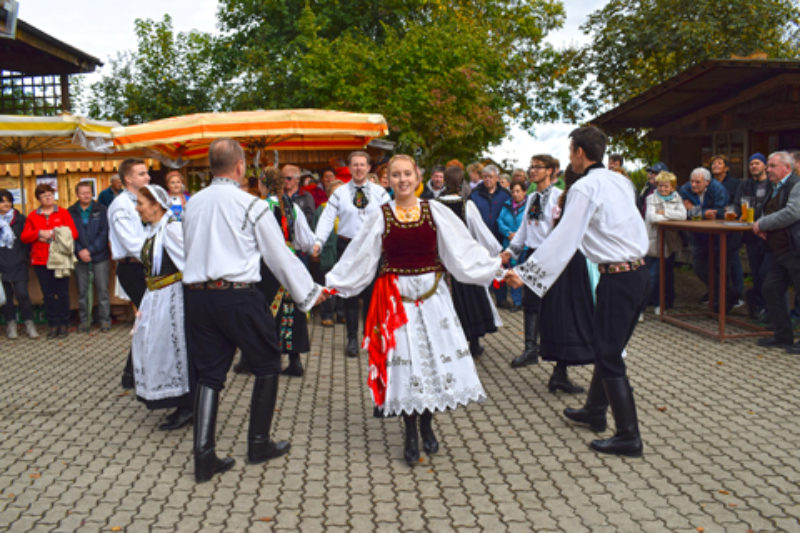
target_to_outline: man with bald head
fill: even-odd
[[[282,167],[281,172],[284,179],[284,191],[289,198],[302,210],[307,220],[313,220],[316,207],[314,197],[306,191],[299,189],[301,170],[297,165],[287,164]]]
[[[197,374],[197,391],[195,399],[194,456],[196,482],[209,481],[213,475],[230,469],[234,462],[231,458],[219,459],[215,452],[215,430],[218,402],[236,347],[240,348],[245,362],[255,376],[252,396],[248,436],[248,462],[260,463],[288,452],[290,443],[271,441],[270,432],[277,397],[280,354],[275,325],[263,295],[254,285],[260,280],[260,263],[262,259],[278,280],[295,298],[299,309],[306,311],[326,297],[298,259],[285,244],[282,232],[267,203],[245,192],[247,183],[244,153],[240,145],[232,139],[222,138],[214,141],[209,148],[210,171],[214,177],[210,185],[193,196],[185,211],[183,221],[186,266],[184,271],[187,347],[194,360]]]

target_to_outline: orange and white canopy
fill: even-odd
[[[111,131],[116,150],[127,150],[145,148],[153,149],[174,160],[180,159],[187,160],[205,157],[210,143],[216,138],[229,137],[237,139],[245,149],[252,152],[260,149],[281,150],[355,150],[364,148],[373,138],[385,136],[388,132],[388,127],[383,115],[312,109],[248,111],[192,114],[149,122],[144,124],[115,128]]]

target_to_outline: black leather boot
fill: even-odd
[[[613,437],[603,440],[595,440],[591,442],[591,447],[595,450],[602,453],[632,457],[641,457],[643,448],[640,436],[634,399],[632,390],[626,378],[605,378],[603,382],[615,421],[616,431]]]
[[[300,377],[304,375],[303,367],[298,353],[289,353],[289,365],[281,373],[285,375]]]
[[[564,408],[564,415],[569,419],[579,423],[588,425],[592,431],[597,432],[605,431],[607,426],[606,415],[608,404],[604,387],[596,366],[591,380],[585,404],[582,408],[577,409],[569,408]]]
[[[576,385],[569,381],[567,373],[567,365],[559,361],[554,368],[548,384],[548,388],[550,392],[555,392],[559,389],[568,394],[581,393],[585,390],[583,387]]]
[[[525,348],[522,354],[511,361],[511,366],[516,368],[538,363],[539,349],[537,342],[538,314],[526,311],[524,311],[523,321],[524,323]]]
[[[160,425],[158,429],[170,431],[182,428],[192,422],[193,418],[193,408],[191,399],[185,398],[174,412],[167,416],[166,422]]]
[[[417,465],[420,456],[419,451],[417,427],[417,414],[407,415],[403,414],[403,418],[405,426],[405,440],[404,457],[407,463],[411,466]]]
[[[286,454],[290,448],[290,443],[286,441],[275,442],[270,439],[270,430],[273,418],[278,389],[278,374],[273,374],[256,377],[252,394],[248,438],[248,463],[257,464]]]
[[[219,392],[203,385],[198,385],[195,400],[194,450],[195,478],[198,483],[210,480],[214,474],[224,472],[231,469],[235,462],[231,457],[217,458],[215,451],[215,430],[219,396]]]
[[[482,356],[485,350],[481,345],[479,337],[475,337],[469,340],[469,347],[471,354],[473,358],[478,358]]]
[[[439,450],[439,445],[432,428],[432,421],[433,415],[431,411],[426,410],[419,416],[420,434],[423,444],[423,450],[429,455],[435,454]]]
[[[345,314],[347,338],[347,343],[345,352],[348,357],[357,357],[359,353],[358,332],[359,320],[358,301],[356,298],[356,306],[348,305],[348,302],[345,302]]]
[[[123,389],[133,389],[135,385],[132,363],[132,352],[129,351],[129,354],[122,374],[121,381],[121,385]],[[50,338],[49,334],[47,338]]]

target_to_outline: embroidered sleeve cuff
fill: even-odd
[[[298,308],[302,311],[305,312],[309,312],[316,302],[319,296],[323,289],[321,285],[315,283],[311,291],[302,302],[297,304]]]
[[[542,282],[546,275],[546,272],[537,264],[531,260],[528,261],[515,267],[514,269],[525,284],[538,296],[543,297],[549,288],[544,284]]]

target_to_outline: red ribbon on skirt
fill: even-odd
[[[396,347],[395,331],[407,323],[408,319],[402,301],[397,282],[397,274],[383,274],[376,279],[372,294],[371,303],[365,323],[365,329],[363,345],[368,351],[369,370],[368,375],[368,386],[372,392],[374,401],[378,407],[383,406],[385,399],[387,383],[387,360],[389,351]]]

